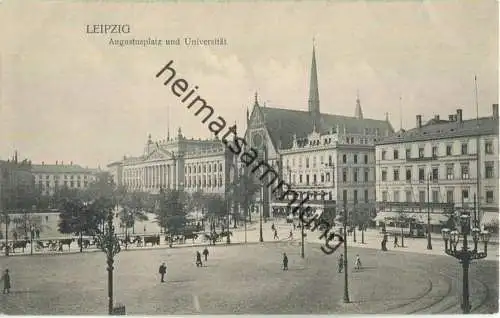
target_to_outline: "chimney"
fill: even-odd
[[[58,161],[56,159],[56,165],[58,165]]]
[[[494,119],[498,119],[499,118],[498,105],[499,104],[494,104],[492,105],[493,117]]]
[[[456,120],[457,122],[462,123],[463,118],[462,117],[462,109],[457,109],[457,112],[456,117],[457,115],[456,119],[457,118]]]
[[[440,120],[440,116],[439,115],[435,115],[434,118],[437,122],[438,121]]]
[[[422,116],[420,115],[416,115],[416,126],[417,128],[421,128],[422,126]]]

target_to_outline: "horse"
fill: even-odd
[[[18,241],[14,241],[12,244],[12,252],[15,253],[15,249],[18,248],[22,248],[23,252],[27,245],[28,241],[26,240],[22,240]]]
[[[144,239],[144,246],[148,245],[147,244],[147,243],[151,243],[153,247],[156,243],[156,245],[160,245],[160,237],[159,235],[155,235],[153,236],[145,236]]]
[[[87,249],[91,244],[92,246],[90,239],[84,238],[83,241],[83,248]],[[79,238],[77,242],[79,247],[81,247],[82,243],[82,239]]]
[[[72,237],[71,239],[63,239],[59,240],[59,251],[63,251],[63,247],[64,245],[68,245],[68,250],[70,250],[70,247],[71,243],[75,241]]]

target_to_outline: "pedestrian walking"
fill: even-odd
[[[36,228],[35,232],[37,240],[38,239],[40,238],[40,229]]]
[[[343,254],[340,254],[340,256],[338,260],[338,273],[341,273],[343,269],[344,265],[344,261]]]
[[[3,281],[3,294],[8,293],[10,293],[11,284],[9,271],[7,268],[1,278],[1,281]]]
[[[198,267],[202,267],[203,265],[202,261],[201,254],[198,250],[196,253],[196,266]]]
[[[397,236],[395,234],[394,239],[394,248],[399,247],[398,240]]]
[[[207,261],[207,258],[209,254],[209,252],[206,246],[203,252],[203,256],[204,254],[205,261]]]
[[[161,281],[163,284],[164,280],[164,276],[166,275],[167,271],[167,267],[165,262],[164,262],[160,265],[159,269],[159,273],[161,277]]]
[[[288,239],[289,237],[289,240],[293,240],[293,234],[292,230],[290,230],[289,235]]]
[[[276,231],[276,228],[274,223],[272,223],[271,229],[272,231]]]
[[[360,258],[358,254],[356,254],[355,262],[354,265],[355,263],[354,267],[357,271],[358,270],[361,268],[361,262]]]
[[[278,234],[276,228],[274,231],[274,238],[275,240],[279,240]]]
[[[288,258],[286,254],[287,253],[283,253],[283,268],[284,272],[286,270],[288,270]]]
[[[293,230],[295,231],[296,230],[296,226],[295,222],[292,222],[293,226]]]

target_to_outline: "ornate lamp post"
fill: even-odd
[[[468,275],[469,265],[471,260],[482,259],[487,256],[487,245],[489,240],[490,234],[487,230],[482,232],[477,228],[470,229],[470,215],[466,214],[461,214],[461,231],[445,229],[442,229],[442,234],[445,244],[445,253],[458,259],[462,265],[463,277],[462,303],[461,307],[464,314],[470,313],[471,308],[469,300],[469,282]],[[471,250],[468,247],[468,235],[471,231],[475,249]],[[484,252],[478,252],[478,245],[480,239],[484,244]],[[460,240],[462,236],[462,248],[457,250],[457,246]]]
[[[120,247],[119,240],[115,233],[115,229],[113,225],[113,213],[111,208],[108,213],[107,222],[107,228],[103,234],[97,236],[97,245],[102,251],[106,253],[107,257],[107,261],[108,281],[108,311],[111,316],[113,313],[113,270],[114,256],[120,252]]]

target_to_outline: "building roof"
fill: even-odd
[[[52,165],[44,164],[43,165],[37,164],[33,164],[32,167],[32,173],[93,173],[98,171],[99,170],[95,169],[84,168],[78,165],[73,164],[71,165],[67,165],[59,164],[55,165],[51,164]]]
[[[305,137],[313,131],[314,127],[314,121],[309,111],[300,111],[287,109],[266,107],[259,107],[264,116],[266,125],[275,145],[281,145],[280,149],[287,149],[292,147],[294,133],[299,138]],[[345,127],[346,133],[363,133],[365,128],[374,129],[378,129],[380,135],[384,134],[388,130],[391,135],[394,131],[390,123],[384,120],[366,119],[359,119],[355,117],[327,114],[320,114],[320,127],[316,127],[316,131],[322,134],[331,133],[332,129],[336,129],[337,124],[342,133]]]
[[[410,142],[454,138],[483,135],[499,135],[499,122],[498,118],[490,117],[481,117],[483,118],[465,120],[461,122],[453,120],[453,121],[440,120],[432,119],[420,128],[415,128],[405,131],[400,131],[390,136],[380,138],[376,143],[378,145]]]

